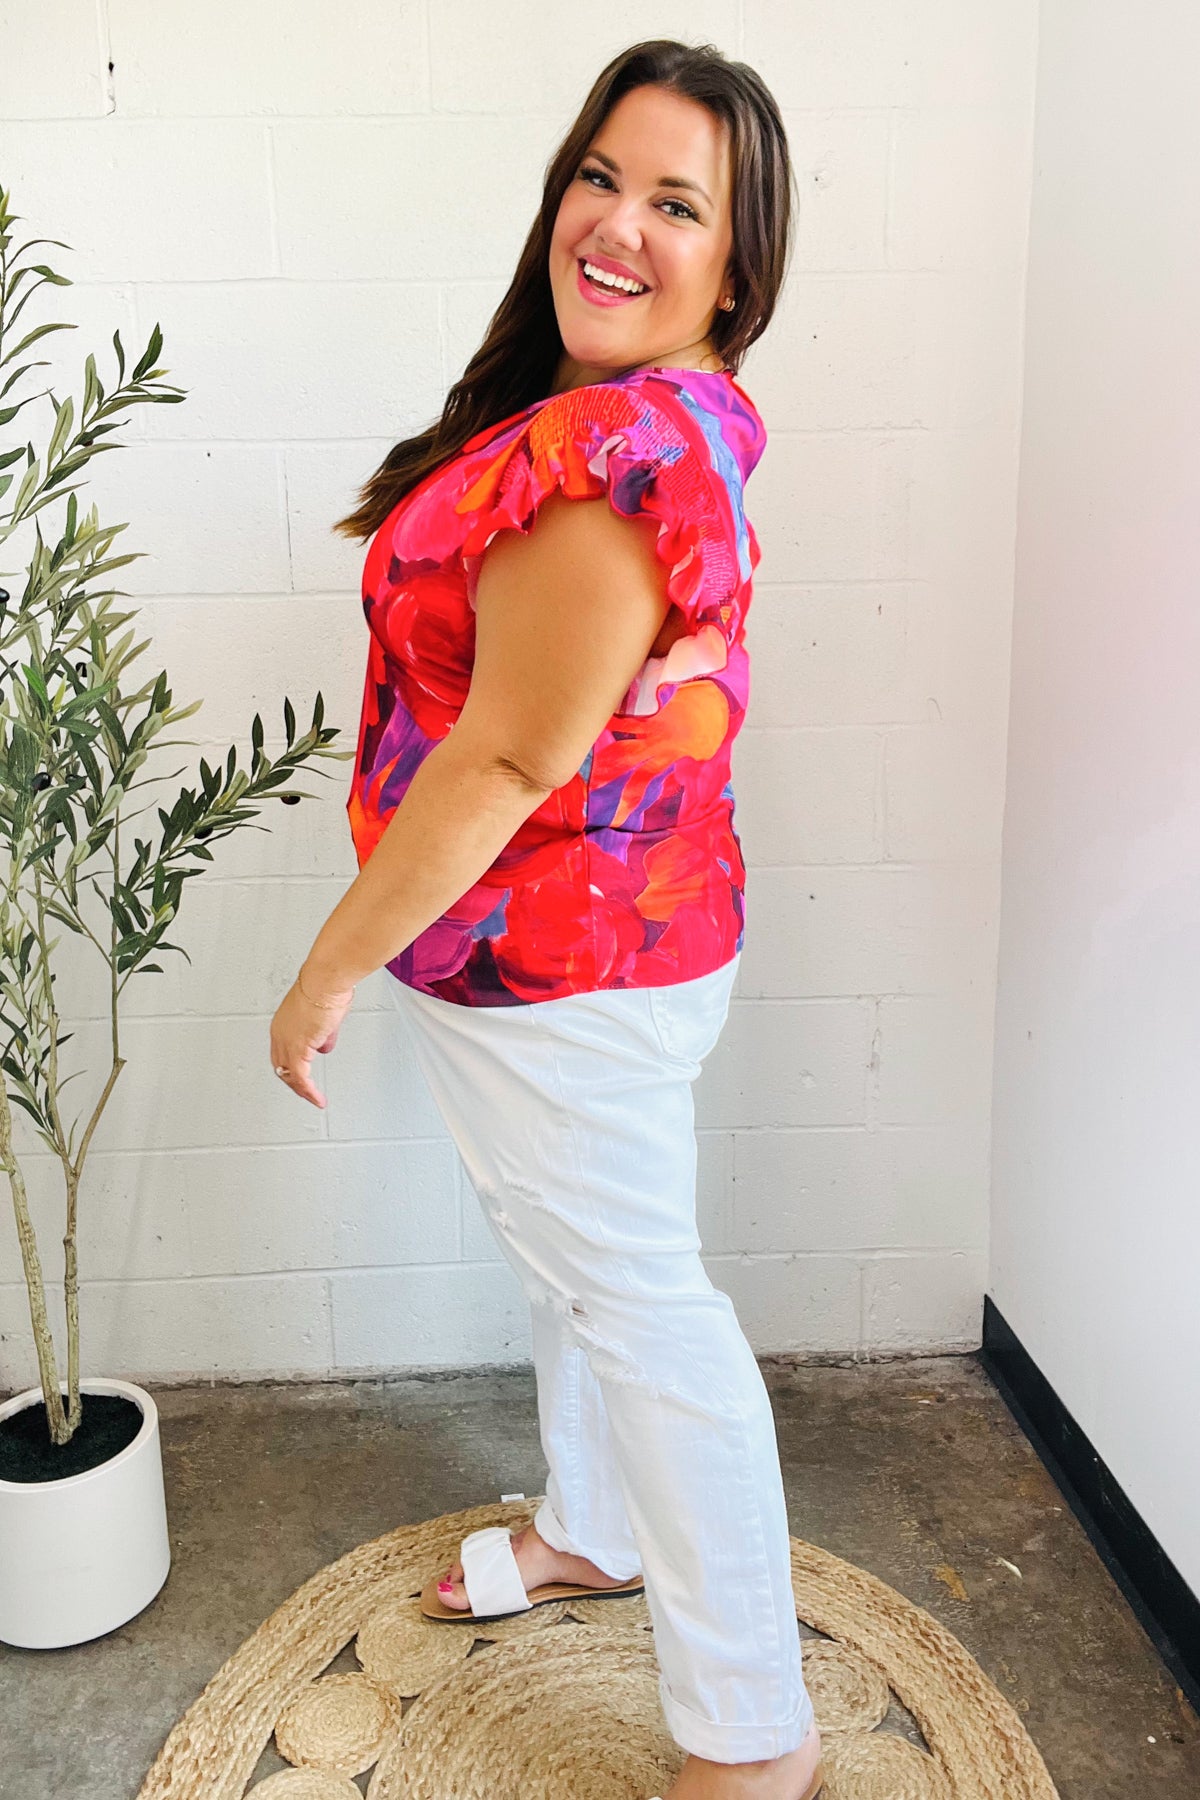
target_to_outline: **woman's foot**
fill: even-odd
[[[546,1544],[532,1523],[512,1535],[513,1552],[527,1592],[549,1582],[560,1582],[603,1589],[624,1585],[629,1578],[608,1575],[587,1559],[559,1551]],[[463,1582],[463,1569],[460,1561],[452,1564],[438,1588],[438,1597],[448,1608],[469,1611],[470,1604]]]
[[[776,1759],[723,1765],[694,1755],[689,1755],[677,1779],[664,1796],[664,1800],[807,1800],[821,1757],[820,1734],[814,1726],[805,1742],[795,1750]]]

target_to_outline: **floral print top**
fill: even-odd
[[[743,508],[743,485],[765,449],[766,429],[748,396],[730,373],[654,367],[549,396],[479,433],[406,495],[371,538],[364,567],[362,597],[370,635],[357,753],[347,810],[359,867],[366,862],[422,760],[448,733],[466,700],[474,656],[474,591],[483,550],[499,529],[531,530],[541,502],[558,488],[568,497],[606,496],[617,513],[657,520],[656,552],[667,570],[667,592],[689,627],[663,656],[649,656],[576,774],[541,803],[470,890],[385,966],[402,982],[425,993],[474,1006],[513,1005],[602,989],[669,985],[715,971],[743,947],[745,873],[735,818],[729,756],[748,701],[749,668],[743,629],[760,548]]]

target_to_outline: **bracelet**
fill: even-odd
[[[304,988],[298,970],[296,984],[303,996],[311,1003],[325,1010],[335,1010],[342,1002],[326,1002],[318,1000],[308,994]],[[356,990],[352,987],[351,991],[352,995]]]

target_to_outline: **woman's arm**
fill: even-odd
[[[397,955],[471,887],[546,795],[458,740],[457,726],[422,762],[366,863],[319,933],[300,971],[305,991],[318,1000],[351,987]]]
[[[395,957],[471,888],[542,800],[576,773],[652,649],[668,612],[665,567],[654,554],[655,521],[619,517],[604,497],[582,500],[553,495],[544,502],[529,534],[504,529],[491,541],[481,563],[477,581],[475,661],[467,700],[451,732],[423,761],[368,860],[321,930],[302,968],[304,988],[315,998],[346,990]]]

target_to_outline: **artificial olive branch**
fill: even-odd
[[[267,798],[294,804],[310,795],[282,786],[312,758],[344,759],[354,753],[326,748],[339,732],[325,725],[322,694],[316,694],[311,727],[298,737],[292,701],[282,700],[287,749],[273,761],[264,754],[262,718],[253,717],[250,769],[239,768],[237,746],[214,768],[200,757],[198,784],[185,787],[129,851],[124,833],[149,807],[128,808],[129,795],[182,772],[136,779],[151,749],[195,740],[160,738],[161,731],[196,712],[203,701],[175,708],[165,671],[135,688],[125,673],[150,642],[134,643],[136,611],[118,611],[108,577],[142,553],[110,554],[122,525],[101,525],[95,506],[81,517],[73,478],[100,452],[121,447],[115,434],[134,404],[179,404],[186,392],[162,381],[160,327],[128,376],[119,333],[114,334],[118,384],[107,394],[93,355],[87,356],[78,423],[72,397],[59,401],[49,388],[9,404],[7,397],[37,360],[5,370],[46,333],[76,327],[52,322],[36,326],[8,349],[17,319],[38,287],[72,285],[48,266],[20,261],[40,238],[12,250],[10,193],[0,186],[0,430],[47,393],[55,416],[43,454],[31,443],[0,451],[0,546],[23,525],[32,525],[33,547],[20,579],[19,599],[0,585],[0,1119],[0,1163],[10,1182],[49,1433],[56,1446],[68,1442],[80,1422],[77,1206],[87,1149],[125,1062],[119,1046],[120,997],[132,975],[163,972],[153,953],[182,949],[164,936],[178,912],[184,884],[213,859],[210,845],[256,817]],[[63,1118],[62,1092],[82,1071],[60,1074],[60,1051],[74,1034],[62,1031],[54,967],[55,923],[88,941],[107,965],[112,1059],[95,1102],[69,1123]],[[64,1290],[67,1331],[67,1403],[64,1408],[39,1253],[14,1138],[15,1106],[32,1118],[38,1136],[60,1161],[65,1185]],[[41,513],[65,498],[61,532],[52,543],[43,538]],[[100,904],[100,923],[85,918],[81,881]]]

